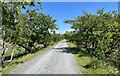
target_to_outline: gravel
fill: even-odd
[[[66,40],[64,40],[62,41],[53,47],[48,50],[47,50],[43,53],[39,55],[32,59],[32,60],[20,65],[11,71],[10,74],[79,74],[80,72],[79,73],[78,68],[75,61],[74,56],[68,51],[70,51],[66,42]]]

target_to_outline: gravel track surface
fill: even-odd
[[[32,59],[32,60],[20,65],[10,72],[10,74],[79,74],[79,73],[74,57],[69,51],[70,51],[66,42],[66,40],[64,40],[62,41],[56,45],[51,48],[47,50],[43,53],[39,55]]]

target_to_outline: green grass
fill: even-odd
[[[20,47],[16,46],[15,50],[14,48],[15,52],[14,50],[14,55],[17,55],[19,53],[24,53],[25,51],[25,49]],[[6,57],[11,55],[12,51],[12,45],[8,45],[8,50],[5,55]]]
[[[79,71],[84,74],[117,74],[119,72],[117,68],[114,67],[109,65],[110,66],[105,66],[106,63],[104,63],[101,61],[94,59],[96,58],[91,58],[84,54],[82,53],[84,52],[80,51],[76,53],[74,53],[72,52],[75,58],[78,66],[79,67]],[[72,42],[67,42],[68,45],[71,49],[71,52],[72,51],[79,51],[75,49],[73,49],[72,48],[75,48],[76,47],[75,44],[71,43]]]
[[[2,75],[2,67],[0,65],[0,76]]]
[[[86,56],[79,57],[80,55],[80,53],[75,53],[77,54],[73,54],[76,60],[77,64],[79,68],[79,71],[86,74],[87,73],[87,69],[83,68],[85,67],[82,67],[90,63],[91,60],[92,59]],[[71,48],[72,48],[76,47],[73,43],[69,42],[67,42],[68,46]],[[71,51],[76,51],[78,50],[73,50],[71,49]]]
[[[3,65],[6,67],[2,69],[2,73],[5,74],[9,73],[13,68],[17,67],[17,65],[24,63],[31,60],[38,55],[42,53],[48,49],[54,46],[55,44],[59,43],[57,42],[58,43],[54,43],[54,45],[52,45],[49,46],[43,49],[38,51],[38,52],[30,54],[28,54],[18,58],[19,59],[13,59],[10,63],[8,62]],[[8,52],[8,54],[9,54],[9,53]]]
[[[74,56],[78,65],[80,72],[87,74],[86,73],[88,72],[86,68],[82,67],[88,64],[89,62],[90,64],[90,58],[88,57],[79,57],[79,54],[74,54]]]

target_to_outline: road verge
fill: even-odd
[[[71,42],[67,42],[68,46],[70,47],[71,51],[75,58],[77,63],[78,68],[79,66],[79,71],[83,74],[118,74],[119,70],[118,72],[118,69],[113,66],[107,65],[109,66],[105,66],[108,64],[101,62],[103,61],[100,61],[94,58],[91,58],[83,53],[82,51],[78,51],[78,50],[75,45],[75,44]]]
[[[29,61],[33,59],[38,55],[41,54],[46,51],[60,42],[59,40],[59,42],[55,42],[53,45],[49,45],[49,46],[43,49],[38,51],[38,52],[28,54],[24,56],[17,58],[19,59],[14,59],[10,62],[4,64],[4,66],[7,66],[4,68],[2,68],[2,72],[3,74],[7,74],[13,69],[21,64],[22,64]]]

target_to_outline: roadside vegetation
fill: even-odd
[[[65,20],[65,23],[68,23],[72,25],[72,27],[71,28],[75,30],[72,32],[67,32],[64,34],[65,38],[69,41],[68,43],[70,47],[74,46],[75,44],[75,47],[70,49],[75,53],[75,57],[77,61],[79,66],[82,66],[83,70],[84,70],[83,73],[91,74],[119,74],[120,72],[120,16],[116,11],[112,11],[107,13],[104,12],[104,9],[99,9],[95,15],[84,12],[84,14],[83,16],[79,16],[76,18],[72,20]],[[72,43],[73,45],[70,44]]]
[[[63,35],[56,33],[56,30],[58,30],[58,27],[56,23],[56,20],[54,19],[49,15],[47,15],[41,12],[42,7],[42,3],[41,2],[32,2],[26,1],[28,2],[0,2],[0,3],[2,10],[0,10],[0,23],[2,23],[2,26],[0,26],[1,31],[0,32],[2,39],[0,42],[0,46],[2,46],[2,53],[0,58],[1,60],[2,67],[0,70],[2,69],[3,73],[7,73],[19,64],[23,63],[31,59],[49,48],[56,43],[65,38],[66,39],[68,40],[68,45],[70,46],[71,50],[71,51],[74,55],[79,66],[81,72],[87,74],[120,74],[120,15],[118,15],[116,11],[112,11],[107,13],[104,12],[104,9],[99,9],[95,15],[91,14],[88,13],[84,11],[84,15],[83,16],[79,16],[76,18],[72,20],[65,20],[65,23],[71,24],[72,26],[71,28],[75,30],[72,32],[66,32],[63,37]],[[30,7],[35,9],[28,9],[25,7]],[[22,10],[26,11],[23,13],[20,11]]]
[[[5,62],[3,65],[3,66],[2,66],[3,68],[2,68],[2,73],[5,74],[9,73],[14,68],[26,62],[29,61],[35,58],[37,55],[41,54],[46,51],[50,48],[57,44],[59,41],[58,42],[54,42],[53,45],[50,45],[45,48],[44,48],[33,53],[26,54],[18,57],[15,57],[15,55],[17,55],[20,54],[21,55],[22,53],[19,52],[18,54],[15,53],[14,55],[15,58],[13,58],[13,60],[11,62]],[[17,52],[18,50],[16,50]],[[24,54],[24,53],[23,53]]]
[[[41,2],[36,2],[32,2],[26,1],[28,2],[1,2],[0,5],[2,6],[1,15],[0,15],[2,18],[0,21],[2,21],[2,26],[0,26],[1,29],[2,27],[2,31],[0,32],[2,35],[2,55],[1,59],[3,71],[3,73],[7,73],[8,72],[12,69],[19,64],[23,63],[28,60],[29,60],[35,56],[51,46],[56,43],[63,39],[63,36],[60,34],[58,34],[55,32],[58,28],[55,22],[57,21],[50,16],[40,12],[42,8],[42,6]],[[26,9],[27,6],[32,7],[36,9]],[[21,10],[24,10],[25,12],[26,13],[22,13]],[[36,3],[40,6],[37,6],[37,7],[35,3]]]
[[[117,74],[119,72],[118,69],[113,66],[110,65],[106,63],[101,62],[103,61],[97,60],[97,58],[92,58],[87,55],[87,54],[82,51],[79,51],[74,43],[68,42],[67,43],[69,46],[71,50],[71,52],[74,56],[76,60],[76,62],[79,68],[79,71],[83,74]]]

